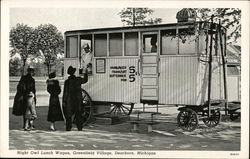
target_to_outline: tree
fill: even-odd
[[[162,22],[162,20],[161,18],[157,18],[153,19],[154,18],[147,18],[150,17],[153,13],[154,11],[152,9],[144,8],[125,8],[120,12],[118,13],[120,16],[122,22],[125,23],[130,26],[143,25],[158,24]]]
[[[213,14],[214,16],[214,22],[219,22],[219,19],[221,19],[221,25],[228,29],[228,34],[227,38],[229,42],[229,43],[234,42],[236,42],[241,36],[241,10],[238,8],[212,8],[214,9],[206,8],[195,8],[196,12],[197,12],[198,20],[204,21],[208,21],[211,17]]]
[[[15,54],[19,54],[22,60],[23,65],[22,70],[22,74],[24,74],[24,70],[25,66],[27,60],[30,55],[34,55],[37,53],[35,49],[34,41],[35,37],[33,33],[33,28],[23,24],[19,24],[19,22],[16,26],[16,27],[11,28],[10,35],[10,45],[12,48],[12,50],[10,52],[11,57],[15,55]]]
[[[42,56],[44,60],[44,64],[46,65],[48,74],[50,73],[51,65],[52,67],[55,63],[58,54],[62,54],[63,52],[64,43],[62,34],[58,30],[55,25],[49,24],[43,24],[45,25],[40,25],[34,30],[34,34],[35,34],[37,40],[36,41],[37,51],[41,52],[40,53],[40,56]]]

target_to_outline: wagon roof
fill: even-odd
[[[166,27],[177,26],[177,25],[178,24],[178,26],[184,25],[190,25],[195,23],[192,22],[185,22],[185,23],[176,23],[162,24],[154,25],[138,26],[133,26],[135,27],[131,26],[119,27],[101,28],[90,29],[76,30],[66,31],[65,34],[72,33],[83,32],[87,32],[104,31],[110,31],[114,30],[112,31],[123,30],[136,29],[140,29],[155,28]]]

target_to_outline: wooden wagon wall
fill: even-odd
[[[130,82],[129,79],[129,66],[134,66],[136,71],[138,68],[138,58],[131,58],[127,57],[129,58],[106,58],[106,62],[105,60],[106,66],[105,73],[96,73],[96,63],[94,58],[93,65],[93,69],[94,79],[93,76],[89,76],[89,80],[83,87],[89,94],[92,98],[93,101],[119,102],[130,103],[139,103],[140,101],[140,76],[136,75],[134,76],[135,78],[134,82]],[[124,77],[110,77],[110,75],[113,75],[117,73],[112,72],[113,70],[114,69],[110,68],[116,66],[125,66],[127,67],[122,70],[127,70],[125,71],[127,72],[122,74],[126,76]],[[127,80],[125,81],[121,81],[125,79]]]
[[[194,105],[198,105],[202,104],[207,100],[208,78],[208,65],[199,61],[197,56],[166,56],[160,58],[160,62],[159,91],[159,103],[163,104]],[[215,62],[213,64],[212,86],[211,99],[214,100],[219,100],[224,98],[223,87],[222,70],[222,66]]]

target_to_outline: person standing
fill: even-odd
[[[64,115],[66,119],[66,131],[71,131],[72,125],[72,116],[75,115],[76,122],[77,128],[80,132],[82,130],[83,124],[83,120],[81,114],[83,107],[83,99],[81,89],[81,85],[87,82],[88,80],[87,70],[85,70],[84,77],[77,77],[74,75],[76,70],[76,68],[69,66],[67,73],[70,75],[64,84],[63,99],[63,109]]]
[[[33,77],[31,76],[34,76],[34,71],[33,67],[30,66],[27,70],[27,74],[21,77],[21,78],[17,86],[17,92],[14,99],[13,112],[11,113],[17,116],[23,116],[23,127],[25,131],[28,131],[34,129],[33,121],[37,118],[36,109],[35,110],[36,102],[36,96],[35,81]]]
[[[62,113],[62,112],[58,95],[61,93],[61,89],[59,83],[60,82],[56,79],[56,73],[54,72],[49,74],[49,78],[46,82],[47,86],[47,91],[50,93],[49,106],[48,112],[47,121],[51,123],[49,129],[52,131],[56,131],[55,126],[55,122],[58,121],[63,121],[64,119]]]

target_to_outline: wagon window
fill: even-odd
[[[144,35],[143,38],[143,49],[144,53],[150,53],[157,52],[157,44],[158,46],[157,41],[157,35],[153,35],[154,34],[150,35]]]
[[[172,30],[167,30],[161,31],[161,54],[164,55],[173,54],[177,54],[178,52],[178,44],[177,46],[178,42],[177,40],[178,38],[176,36],[176,29],[170,29]]]
[[[66,47],[67,45],[66,56],[68,58],[72,58],[77,57],[78,51],[77,52],[78,41],[78,37],[76,36],[69,36],[71,37],[67,37],[66,40]]]
[[[130,33],[125,33],[125,56],[137,56],[138,54],[138,33],[136,32],[128,32]]]
[[[196,52],[196,39],[195,32],[194,28],[187,28],[183,29],[179,29],[179,54],[195,54]]]
[[[88,69],[88,74],[91,75],[92,73],[92,60],[93,56],[92,51],[92,35],[90,34],[86,35],[81,35],[80,38],[80,43],[81,47],[80,54],[80,68],[85,69],[85,68]]]
[[[94,37],[95,40],[93,41],[95,42],[94,49],[95,57],[102,57],[107,56],[107,34],[96,34]]]
[[[113,34],[109,34],[109,38],[110,40],[109,45],[110,43],[110,48],[109,48],[110,50],[109,55],[112,56],[122,56],[122,33],[111,33]]]

